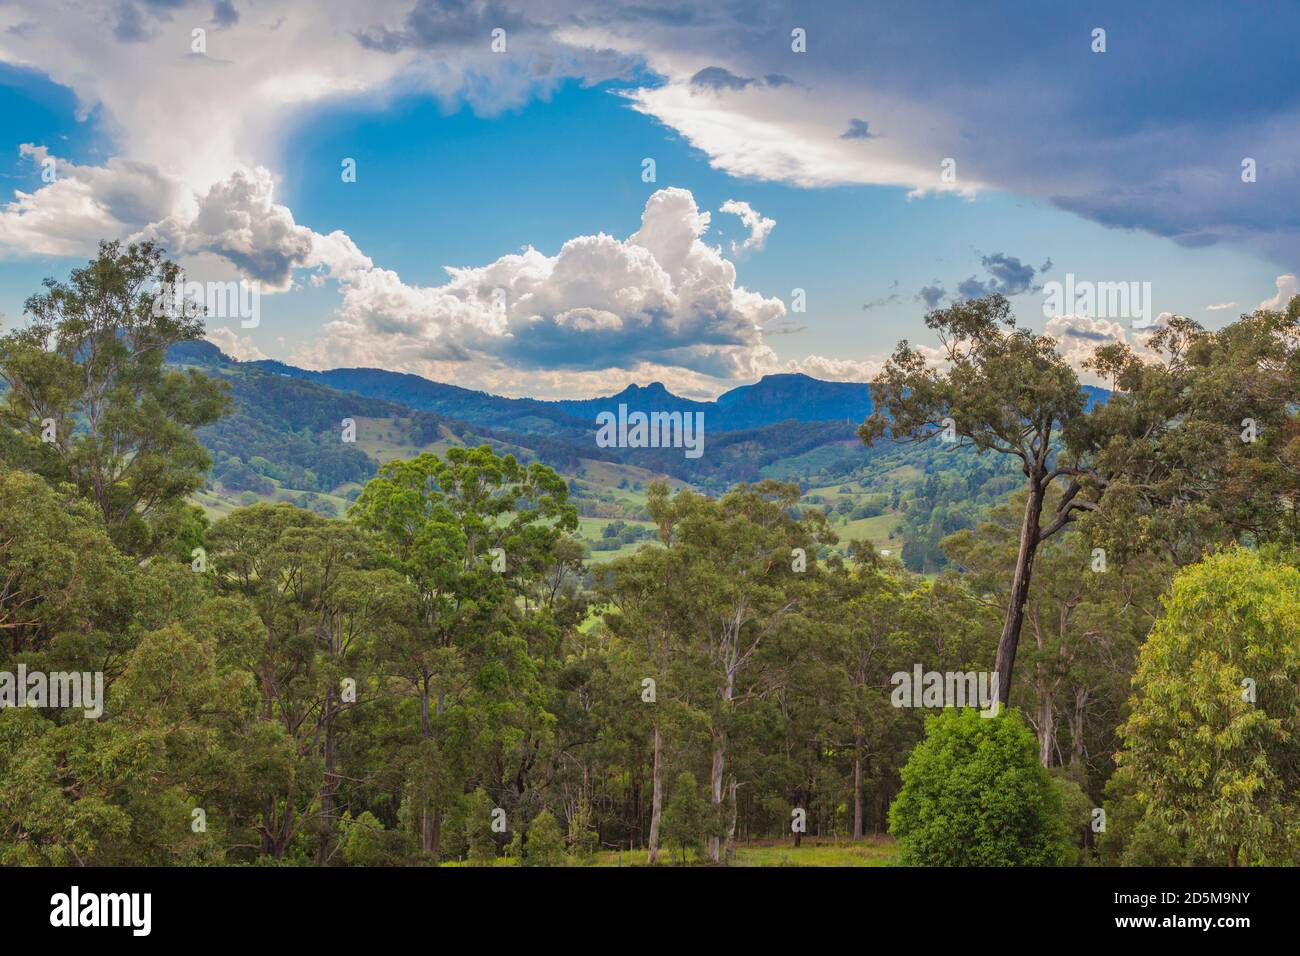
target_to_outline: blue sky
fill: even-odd
[[[235,22],[203,4],[132,4],[73,20],[72,7],[0,6],[0,314],[11,325],[44,275],[64,276],[104,238],[157,238],[199,279],[258,281],[264,293],[255,329],[223,316],[210,321],[212,339],[238,357],[273,357],[312,366],[379,365],[508,394],[591,395],[658,378],[681,393],[706,396],[780,370],[864,381],[901,337],[927,343],[924,295],[943,305],[974,289],[1008,291],[1023,323],[1057,334],[1067,355],[1113,338],[1142,345],[1132,316],[1044,314],[1042,284],[1056,280],[1151,283],[1150,316],[1178,311],[1214,327],[1294,286],[1300,231],[1296,79],[1286,22],[1223,12],[1210,5],[1153,6],[1137,17],[1119,5],[1035,14],[1016,4],[979,17],[960,5],[902,4],[867,18],[860,5],[831,3],[814,13],[777,2],[760,18],[740,4],[650,17],[644,7],[574,3],[382,3],[329,15],[288,1],[235,5]],[[720,211],[731,200],[774,222],[756,244],[737,215]],[[805,24],[807,52],[791,50],[790,25]],[[1253,156],[1260,180],[1242,183],[1239,162]],[[508,50],[489,52],[494,24],[507,31]],[[356,182],[341,181],[342,159],[356,160]],[[1096,24],[1106,23],[1106,52],[1094,52]],[[807,312],[792,312],[794,288],[806,290]],[[955,158],[956,182],[940,178],[944,158]],[[643,158],[656,161],[655,182],[642,181]],[[52,157],[58,182],[41,180]],[[76,70],[67,50],[88,56]]]

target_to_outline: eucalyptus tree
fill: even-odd
[[[647,500],[651,517],[660,528],[660,538],[682,563],[681,589],[675,596],[692,626],[690,651],[713,690],[709,703],[711,754],[709,784],[712,803],[723,814],[725,838],[710,837],[708,853],[715,863],[733,853],[739,779],[727,762],[738,709],[769,694],[772,688],[761,664],[760,649],[788,624],[808,589],[806,567],[815,567],[815,545],[836,541],[819,512],[802,519],[794,516],[800,493],[796,485],[767,481],[754,485],[741,485],[716,500],[683,490],[671,497],[662,483],[651,486]]]
[[[24,308],[30,323],[0,337],[0,377],[8,385],[0,413],[0,451],[14,463],[38,472],[52,482],[69,482],[96,507],[117,546],[136,555],[156,550],[154,523],[200,487],[211,460],[193,430],[216,421],[230,408],[224,385],[194,369],[182,370],[165,366],[167,351],[175,343],[200,339],[204,327],[195,305],[162,293],[182,282],[181,270],[153,243],[102,242],[96,259],[72,272],[68,282],[45,279],[46,292],[29,297]]]
[[[1114,387],[1107,399],[1089,404],[1076,374],[1059,353],[1052,337],[1017,328],[1006,298],[994,295],[929,312],[924,321],[939,336],[941,368],[933,366],[928,352],[902,341],[872,385],[875,410],[858,432],[867,445],[888,434],[905,443],[937,440],[1013,457],[1024,475],[1024,504],[995,664],[1002,701],[1007,702],[1036,558],[1045,542],[1083,514],[1098,515],[1093,528],[1110,527],[1112,546],[1149,547],[1153,540],[1166,542],[1176,563],[1195,559],[1210,532],[1226,537],[1272,532],[1295,517],[1300,481],[1287,464],[1296,453],[1294,396],[1300,379],[1296,349],[1300,336],[1300,297],[1284,312],[1259,311],[1218,332],[1209,332],[1184,317],[1175,317],[1148,337],[1144,354],[1122,343],[1099,347],[1085,366]]]
[[[524,725],[535,730],[545,724],[536,666],[519,620],[546,581],[553,588],[556,560],[566,534],[577,528],[576,508],[567,501],[567,485],[552,469],[538,463],[523,465],[510,455],[498,456],[489,446],[450,449],[443,458],[428,453],[388,463],[365,487],[350,512],[355,525],[372,532],[387,563],[411,582],[418,594],[413,626],[387,652],[387,665],[413,687],[417,695],[422,746],[412,794],[418,806],[423,851],[438,858],[442,816],[450,800],[455,798],[475,752],[521,741],[514,729]]]

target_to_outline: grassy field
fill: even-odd
[[[795,848],[791,840],[759,841],[738,847],[733,867],[870,867],[895,865],[896,846],[889,836],[872,836],[861,841],[827,838],[805,839],[800,847]],[[646,866],[645,850],[630,851],[601,851],[587,865],[601,867]],[[657,866],[683,865],[680,860],[676,861],[666,847]],[[495,863],[499,866],[513,865],[513,860],[499,858]],[[468,866],[465,862],[449,861],[442,866]],[[692,854],[686,865],[696,865]]]

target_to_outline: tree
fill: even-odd
[[[490,796],[481,788],[471,792],[466,799],[465,816],[465,828],[470,862],[476,865],[492,865],[497,855],[497,845],[491,829],[494,806]]]
[[[941,372],[929,366],[926,354],[903,341],[871,386],[876,409],[858,432],[868,446],[888,431],[901,440],[916,442],[945,436],[957,445],[970,444],[980,451],[1014,456],[1020,461],[1027,489],[1008,604],[995,662],[1001,700],[1006,703],[1035,557],[1042,542],[1066,524],[1077,509],[1093,506],[1095,497],[1081,496],[1080,469],[1053,463],[1054,438],[1085,410],[1085,399],[1074,371],[1058,356],[1053,338],[1016,328],[1007,299],[996,294],[983,299],[969,300],[926,314],[925,325],[938,333],[947,370]],[[1044,503],[1053,484],[1064,478],[1071,479],[1044,525]]]
[[[914,598],[897,578],[883,572],[874,559],[874,552],[862,550],[866,558],[851,569],[833,562],[823,577],[824,590],[814,600],[814,636],[808,656],[822,664],[822,672],[808,680],[817,712],[823,716],[822,736],[827,748],[837,754],[848,753],[850,760],[852,832],[854,840],[865,836],[864,789],[868,763],[882,751],[886,725],[900,715],[888,703],[887,691],[898,661],[909,656],[915,659],[921,621]],[[800,655],[799,648],[791,648],[791,654]]]
[[[1016,711],[1009,709],[990,719],[970,709],[950,710],[926,720],[926,738],[913,752],[902,772],[903,787],[890,810],[890,831],[899,842],[901,862],[914,866],[1029,866],[1062,865],[1073,852],[1066,833],[1060,795],[1047,770],[1038,763],[1034,738]]]
[[[530,866],[563,866],[565,861],[565,850],[564,837],[556,818],[549,810],[543,809],[533,820],[529,828],[526,846],[526,863]]]
[[[1065,763],[1081,766],[1089,761],[1089,737],[1109,743],[1137,650],[1155,617],[1159,598],[1171,578],[1171,569],[1157,556],[1131,555],[1102,564],[1106,557],[1090,551],[1084,529],[1075,527],[1043,544],[1026,598],[1026,630],[1033,643],[1020,652],[1030,678],[1018,684],[1018,700],[1038,736],[1040,761],[1046,767]],[[1000,617],[1005,616],[1007,589],[1017,552],[1017,535],[1024,494],[1020,493],[988,512],[989,519],[976,529],[962,530],[942,540],[944,551],[964,572],[963,578],[972,600]],[[1100,732],[1090,734],[1091,717],[1101,706],[1105,711]],[[1113,748],[1103,751],[1101,764],[1109,768]]]
[[[280,860],[299,833],[310,827],[316,834],[318,863],[327,863],[336,849],[333,838],[339,813],[336,797],[343,778],[337,763],[341,732],[348,726],[346,715],[363,696],[381,648],[401,640],[417,601],[410,584],[392,570],[375,567],[379,560],[363,531],[346,522],[325,519],[286,504],[260,505],[234,512],[213,526],[207,539],[214,584],[220,593],[241,596],[254,607],[261,621],[261,643],[253,665],[260,691],[266,766],[259,828],[262,853]],[[352,693],[345,693],[345,680],[351,681]]]
[[[519,623],[521,609],[531,606],[533,591],[553,568],[565,534],[577,527],[576,508],[568,503],[565,483],[552,469],[537,463],[526,466],[485,446],[449,449],[444,459],[429,453],[388,463],[366,486],[349,513],[358,526],[374,533],[387,562],[410,581],[419,594],[413,628],[386,649],[386,664],[412,685],[418,697],[422,748],[412,782],[418,797],[423,850],[436,860],[443,809],[456,792],[450,761],[468,759],[468,750],[520,739],[519,728],[546,723],[535,687],[537,672]],[[457,732],[438,725],[454,715]],[[506,710],[507,697],[518,710]],[[463,708],[449,716],[448,707]]]
[[[713,686],[709,701],[711,749],[710,791],[713,804],[721,812],[724,799],[729,803],[729,819],[724,838],[710,838],[709,853],[715,863],[733,851],[739,777],[728,765],[729,739],[738,708],[766,693],[757,656],[765,641],[786,624],[806,584],[802,574],[793,570],[794,551],[813,552],[817,543],[832,543],[836,540],[822,516],[815,513],[802,520],[791,517],[800,494],[796,485],[767,481],[752,486],[742,485],[715,501],[685,490],[670,498],[663,482],[652,485],[647,498],[650,512],[681,569],[675,578],[685,586],[665,598],[681,602],[681,618],[692,622],[693,652],[697,672]]]
[[[686,863],[688,849],[701,853],[708,839],[714,836],[718,829],[716,808],[701,796],[694,774],[684,771],[676,778],[668,805],[663,816],[663,839],[671,846],[675,844],[681,851],[681,861]]]
[[[652,547],[618,560],[598,572],[598,583],[611,608],[604,616],[604,625],[626,642],[641,673],[628,675],[637,680],[637,692],[646,693],[641,682],[648,676],[654,683],[653,701],[643,701],[651,710],[650,724],[651,774],[651,812],[647,844],[649,865],[657,862],[660,848],[664,792],[664,735],[677,710],[689,707],[687,682],[681,671],[690,625],[676,596],[683,584],[680,576],[685,570],[677,555],[667,548]]]
[[[1164,612],[1141,650],[1133,682],[1136,693],[1131,716],[1121,731],[1126,746],[1118,757],[1121,767],[1132,771],[1140,806],[1197,849],[1232,866],[1293,858],[1300,819],[1300,608],[1300,570],[1239,547],[1210,556],[1178,573]]]
[[[1225,537],[1274,532],[1285,523],[1295,529],[1300,479],[1287,465],[1299,448],[1292,402],[1300,384],[1300,296],[1293,300],[1286,313],[1260,311],[1215,334],[1177,316],[1147,341],[1155,361],[1122,344],[1099,347],[1085,365],[1115,387],[1110,397],[1089,407],[1074,371],[1057,352],[1053,338],[1017,328],[1006,299],[997,294],[929,312],[925,324],[938,333],[945,370],[932,368],[925,353],[903,341],[872,384],[875,409],[858,434],[869,445],[888,432],[900,441],[919,442],[940,438],[1018,459],[1025,481],[1025,497],[1006,609],[995,661],[1000,697],[1007,703],[1036,558],[1043,543],[1082,514],[1107,511],[1112,540],[1140,549],[1156,539],[1170,544],[1176,564],[1179,543],[1197,553],[1210,529]],[[1271,438],[1261,442],[1241,438],[1245,424]]]
[[[31,296],[24,305],[31,324],[0,337],[0,377],[8,384],[0,419],[14,433],[0,437],[0,452],[53,482],[69,481],[81,495],[94,503],[116,545],[131,554],[144,554],[156,549],[151,522],[201,487],[211,460],[192,430],[219,420],[230,404],[223,385],[196,370],[169,370],[163,363],[170,346],[202,337],[203,325],[189,302],[179,308],[166,292],[184,280],[179,268],[154,243],[103,242],[96,259],[71,273],[69,283],[46,279],[46,293]]]

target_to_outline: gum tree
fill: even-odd
[[[224,385],[196,371],[166,367],[166,352],[175,343],[201,338],[204,327],[192,304],[179,305],[159,290],[174,288],[182,279],[180,270],[154,243],[103,242],[94,261],[72,272],[68,282],[45,279],[46,292],[29,297],[23,308],[31,323],[0,337],[0,376],[8,386],[0,414],[0,454],[56,483],[69,482],[98,509],[116,545],[132,555],[155,551],[153,521],[180,506],[186,496],[200,488],[211,460],[193,430],[217,421],[230,407]]]
[[[1181,316],[1149,335],[1144,355],[1122,342],[1098,348],[1084,365],[1112,387],[1108,398],[1089,407],[1074,370],[1059,355],[1053,338],[1016,327],[1005,297],[994,295],[929,312],[924,321],[939,337],[942,368],[934,368],[927,353],[902,341],[872,386],[875,410],[858,432],[867,445],[888,433],[904,443],[949,438],[954,448],[968,446],[1018,459],[1025,481],[1025,497],[995,663],[1002,703],[1007,701],[1036,558],[1044,542],[1087,513],[1092,535],[1112,549],[1131,552],[1159,549],[1176,565],[1195,561],[1208,545],[1236,540],[1295,536],[1300,483],[1293,466],[1298,453],[1294,399],[1300,384],[1300,296],[1283,312],[1260,310],[1214,333]]]
[[[1105,483],[1059,455],[1063,430],[1085,415],[1085,396],[1075,373],[1057,353],[1055,339],[1016,327],[1007,300],[999,294],[932,311],[925,318],[926,326],[938,333],[945,369],[932,368],[925,353],[903,340],[871,387],[876,411],[859,429],[860,439],[869,445],[889,431],[898,441],[917,442],[937,439],[1018,458],[1025,478],[1026,499],[1020,522],[1015,563],[995,663],[1001,701],[1006,704],[1036,556],[1043,542],[1059,531],[1081,510],[1095,508]],[[1061,488],[1048,510],[1044,509],[1053,488]]]
[[[454,770],[464,771],[473,750],[483,751],[548,721],[540,711],[537,673],[519,619],[552,569],[566,533],[577,528],[576,508],[567,502],[566,483],[551,469],[539,463],[523,465],[510,455],[498,456],[489,446],[449,449],[444,459],[429,453],[388,463],[364,488],[350,514],[357,525],[373,533],[386,560],[413,584],[418,594],[414,626],[387,649],[387,667],[414,686],[420,709],[421,767],[413,779],[424,853],[438,858],[443,810],[462,782]]]

